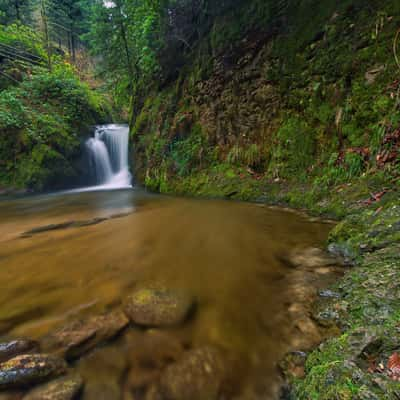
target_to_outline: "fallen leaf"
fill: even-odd
[[[400,357],[398,353],[396,352],[389,358],[387,366],[388,370],[388,375],[394,380],[399,381],[400,379]]]

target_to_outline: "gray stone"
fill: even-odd
[[[30,354],[26,355],[20,355],[0,364],[0,389],[19,388],[43,382],[63,374],[66,370],[66,365],[65,361],[53,355],[41,354]]]
[[[38,351],[39,346],[38,342],[31,340],[21,339],[17,339],[11,341],[0,343],[0,362],[4,362],[11,358],[21,354],[26,354],[30,352]]]

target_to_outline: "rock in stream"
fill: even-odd
[[[115,311],[105,314],[91,317],[85,320],[76,321],[51,334],[43,339],[42,346],[47,351],[63,355],[67,360],[77,358],[97,345],[106,341],[114,337],[124,329],[128,325],[129,321],[122,311]]]
[[[175,291],[163,288],[143,288],[135,291],[125,302],[125,313],[133,322],[139,325],[154,327],[177,325],[185,320],[194,305],[192,297],[180,291]]]
[[[167,367],[162,376],[160,382],[161,391],[167,399],[176,400],[216,400],[219,396],[223,381],[225,377],[225,361],[220,350],[209,345],[208,347],[200,348],[189,351],[178,361]]]
[[[27,395],[24,396],[22,400],[70,400],[74,399],[81,390],[83,386],[83,382],[79,375],[68,376],[59,378],[55,380],[39,386],[30,391]]]
[[[0,390],[24,387],[40,383],[65,373],[67,367],[65,361],[55,356],[46,354],[28,354],[26,355],[20,355],[0,364]]]
[[[0,363],[9,360],[9,359],[21,354],[26,354],[32,352],[38,351],[39,346],[38,342],[32,340],[22,339],[16,339],[11,341],[0,343]]]

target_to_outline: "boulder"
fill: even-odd
[[[132,295],[128,297],[125,303],[125,313],[134,323],[145,326],[156,327],[176,325],[183,322],[188,315],[194,304],[193,298],[180,291],[175,291],[163,288],[143,288],[135,291]]]
[[[97,345],[106,341],[114,337],[124,329],[128,325],[129,321],[122,311],[113,311],[108,313],[91,317],[85,320],[76,321],[62,328],[43,339],[42,346],[46,351],[55,352],[64,356],[69,360],[77,358]]]
[[[53,355],[41,354],[29,354],[25,355],[20,355],[0,364],[0,389],[18,388],[28,386],[46,381],[65,373],[67,367],[65,361]]]
[[[83,382],[80,376],[76,375],[59,378],[55,380],[42,385],[32,390],[25,395],[22,400],[70,400],[74,399],[83,387]]]
[[[85,382],[82,398],[86,400],[89,399],[99,400],[104,399],[106,400],[121,399],[123,390],[123,383],[127,374],[128,366],[128,353],[125,348],[118,343],[113,343],[106,346],[98,348],[77,362],[77,369]]]
[[[160,379],[160,387],[163,394],[167,399],[176,400],[216,400],[219,396],[224,378],[226,365],[220,350],[213,347],[204,347],[188,351],[181,359],[167,367]]]
[[[0,343],[0,362],[8,361],[7,360],[21,354],[25,354],[36,351],[38,350],[39,346],[38,342],[32,340],[20,339]]]

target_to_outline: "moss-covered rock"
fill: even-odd
[[[127,298],[124,309],[131,321],[137,324],[152,327],[167,326],[176,325],[184,321],[193,307],[194,303],[193,298],[184,292],[167,289],[163,287],[154,286],[152,287],[138,289]]]

